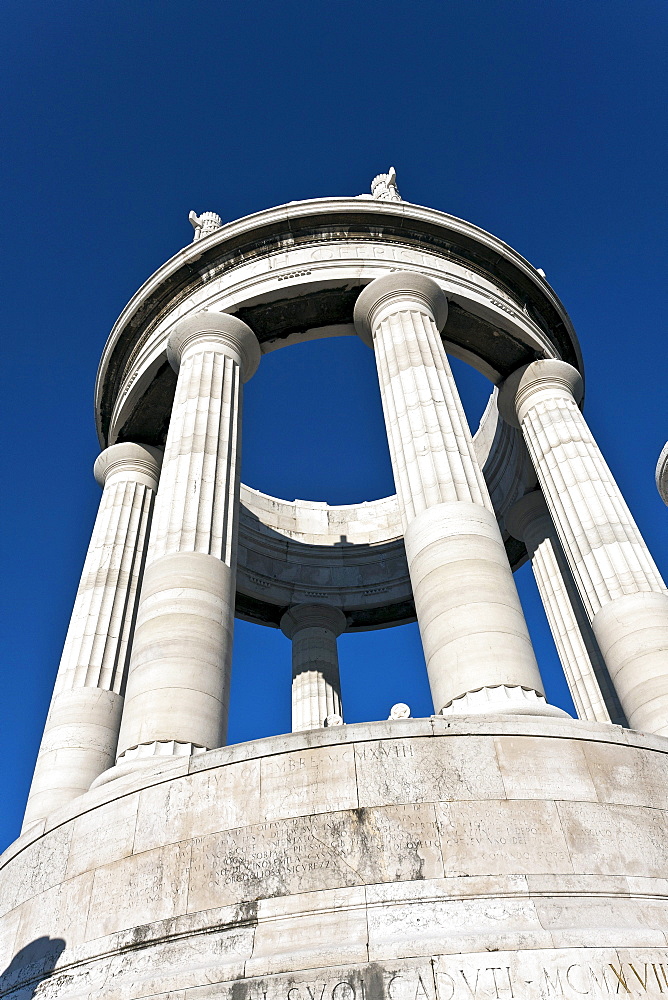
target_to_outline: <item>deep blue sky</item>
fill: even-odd
[[[3,213],[2,517],[3,591],[0,848],[16,836],[99,493],[90,471],[98,450],[92,414],[93,383],[102,346],[119,311],[146,277],[192,238],[188,210],[216,210],[226,221],[288,200],[366,192],[373,174],[395,164],[403,198],[463,217],[498,235],[544,271],[574,320],[584,352],[588,385],[586,414],[658,563],[668,573],[668,515],[653,486],[653,467],[668,433],[666,319],[666,66],[668,10],[663,0],[529,0],[276,2],[5,1],[0,10],[3,58],[0,64],[1,178]],[[346,502],[392,492],[371,353],[353,339],[304,345],[266,357],[246,394],[244,478],[267,493]],[[411,626],[339,640],[347,720],[384,718],[395,701],[406,700],[416,715],[429,713],[430,705],[416,628]],[[240,623],[236,635],[231,741],[289,729],[289,642],[278,632]],[[528,567],[517,578],[549,692],[557,703],[568,704]],[[470,416],[480,414],[484,384],[456,367]]]

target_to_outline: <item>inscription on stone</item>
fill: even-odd
[[[358,968],[345,968],[315,971],[311,974],[282,975],[240,982],[213,985],[197,996],[203,1000],[576,1000],[585,996],[591,1000],[608,1000],[612,997],[641,997],[656,998],[668,996],[668,955],[643,954],[623,961],[615,957],[615,951],[594,950],[590,958],[585,951],[576,950],[577,961],[568,951],[562,951],[563,960],[552,961],[544,951],[534,957],[503,953],[481,956],[441,957],[402,968],[399,962],[390,967],[376,964]],[[447,963],[448,971],[444,971],[442,963]]]
[[[407,806],[353,810],[267,823],[220,833],[193,841],[188,909],[192,912],[217,906],[298,892],[390,881],[440,877],[443,873],[438,834],[433,806]]]
[[[656,998],[668,995],[668,952],[652,952],[633,954],[625,953],[622,960],[614,950],[575,949],[556,952],[497,953],[484,958],[480,956],[442,957],[435,960],[435,975],[437,1000],[552,1000],[573,1000],[584,997],[594,1000],[606,1000],[614,996],[639,996]]]
[[[418,965],[415,961],[399,962],[383,966],[376,963],[357,968],[343,967],[317,970],[295,974],[278,975],[260,979],[252,979],[234,983],[223,983],[211,987],[204,993],[197,992],[198,1000],[236,1000],[437,1000],[432,965],[429,960],[421,959]]]
[[[390,802],[429,802],[454,799],[504,799],[505,792],[494,750],[489,741],[471,735],[465,739],[421,739],[382,741],[355,745],[360,805],[373,805]]]
[[[437,808],[447,874],[509,874],[572,873],[573,867],[555,804],[539,802],[502,801],[498,802],[474,802],[440,803]]]

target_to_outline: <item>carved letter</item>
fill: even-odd
[[[317,1000],[309,985],[307,984],[306,988],[311,1000]],[[322,989],[318,1000],[323,1000],[325,990],[326,986],[326,983],[323,983]]]
[[[560,973],[558,969],[556,971],[556,979],[553,983],[550,979],[547,969],[543,969],[546,991],[546,995],[550,996],[553,990],[555,995],[559,996],[563,996],[563,989],[560,978]]]
[[[437,971],[435,975],[438,1000],[453,1000],[455,992],[455,982],[449,974]],[[442,990],[443,986],[448,988],[449,991],[446,995]],[[441,980],[448,980],[443,984]]]
[[[503,971],[501,967],[490,967],[485,971],[490,971],[492,974],[496,996],[496,1000],[500,1000],[499,993],[499,986],[496,979],[495,971]],[[513,998],[513,994],[512,985],[510,978],[510,970],[507,966],[505,970],[508,977],[511,998]],[[507,989],[504,985],[503,989]]]
[[[418,972],[418,981],[415,995],[414,1000],[418,1000],[418,997],[422,997],[426,1000],[429,1000],[429,996],[421,976]]]
[[[648,967],[646,962],[645,964],[645,977],[643,981],[638,973],[632,963],[629,963],[629,966],[645,991],[647,993]]]
[[[590,981],[592,986],[595,986],[598,991],[602,992],[602,987],[605,987],[605,992],[609,994],[611,991],[605,972],[605,968],[601,970],[602,985],[601,984],[597,975],[591,966],[589,970]]]
[[[351,984],[345,981],[341,981],[335,985],[332,991],[332,1000],[355,1000],[356,993],[355,990]],[[339,987],[343,988],[342,992],[337,995],[337,991]],[[350,992],[345,993],[346,990]]]
[[[589,990],[579,990],[574,984],[571,979],[571,970],[580,967],[575,964],[568,967],[566,974],[566,979],[569,986],[576,992],[585,995],[589,993]]]
[[[476,976],[475,985],[473,989],[471,987],[463,970],[460,970],[460,973],[468,989],[471,996],[475,998],[477,994],[477,987],[480,973],[480,969],[476,971]]]
[[[387,993],[390,999],[391,1000],[398,1000],[394,995],[393,997],[392,988],[394,984],[397,980],[403,980],[404,977],[399,974],[394,974],[387,984]]]
[[[631,993],[631,992],[627,985],[623,974],[622,967],[622,963],[620,963],[620,967],[619,974],[612,963],[609,963],[609,966],[619,982],[624,988],[627,993]],[[619,992],[619,984],[617,987],[617,992]]]

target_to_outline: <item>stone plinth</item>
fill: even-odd
[[[86,793],[18,840],[0,859],[0,968],[9,970],[0,982],[0,996],[81,1000],[412,1000],[591,998],[668,993],[668,740],[601,724],[562,719],[476,716],[465,718],[401,719],[292,734],[157,763]]]

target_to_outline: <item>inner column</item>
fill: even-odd
[[[330,605],[306,604],[292,606],[283,616],[280,625],[285,635],[292,640],[292,732],[323,727],[328,716],[336,715],[343,718],[338,659],[337,638],[345,629],[347,624],[345,616],[338,608]]]
[[[252,377],[261,359],[258,340],[246,324],[229,314],[203,312],[178,322],[169,339],[168,355],[178,377],[141,594],[119,743],[119,762],[156,755],[189,754],[224,745],[226,736],[234,613],[239,494],[242,383]]]
[[[579,718],[591,721],[627,725],[626,720],[568,565],[541,491],[536,490],[527,494],[514,504],[505,516],[506,526],[513,536],[524,542],[531,560],[533,572],[552,634]]]
[[[406,552],[435,711],[530,713],[564,715],[561,710],[547,706],[536,660],[494,512],[440,335],[447,318],[447,298],[438,284],[426,276],[402,271],[373,280],[360,294],[355,309],[355,328],[363,340],[374,348],[394,477],[403,520]]]

